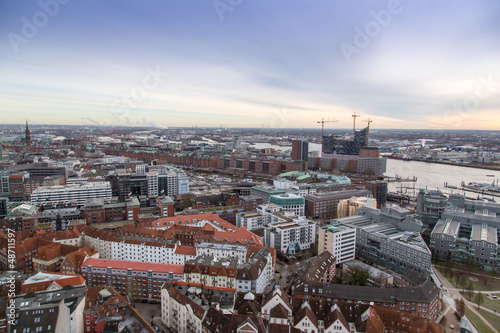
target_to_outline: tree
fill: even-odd
[[[448,251],[446,255],[445,270],[445,275],[450,275],[451,271],[452,273],[451,267],[452,269],[451,253]]]
[[[471,273],[477,266],[476,262],[473,258],[469,257],[468,257],[466,261],[467,270],[470,275]]]
[[[468,279],[465,279],[463,275],[457,275],[457,287],[462,289],[462,292],[464,292],[467,284]]]
[[[472,282],[472,281],[469,280],[467,286],[468,292],[467,290],[468,296],[468,298],[471,302],[472,300],[472,299],[474,292],[474,286]]]
[[[136,276],[130,276],[128,279],[128,296],[130,300],[131,305],[135,307],[135,303],[139,302],[141,295],[140,296],[141,288],[140,283],[141,283]]]
[[[457,316],[460,318],[462,318],[465,314],[465,303],[463,299],[462,298],[460,299],[455,299],[456,311]]]
[[[348,284],[362,286],[366,286],[368,280],[370,276],[368,268],[354,267],[347,270],[345,279],[344,279]]]
[[[474,299],[475,299],[475,303],[478,305],[478,309],[480,309],[480,305],[484,302],[484,296],[481,292],[477,292],[479,293],[476,293]]]
[[[482,273],[478,275],[479,279],[483,282],[484,285],[486,285],[493,280],[493,277],[491,273],[482,272]]]

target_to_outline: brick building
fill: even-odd
[[[161,287],[167,282],[175,280],[179,280],[183,278],[184,265],[180,265],[149,263],[89,258],[82,264],[82,274],[86,281],[89,287],[101,285],[107,285],[111,286],[123,296],[128,296],[133,299],[137,300],[142,299],[161,299]]]
[[[356,189],[352,190],[345,190],[333,192],[325,192],[312,194],[305,196],[305,215],[309,218],[337,218],[337,210],[338,204],[340,200],[348,199],[352,197],[362,197],[367,196],[372,194],[372,192],[365,189],[361,190]]]

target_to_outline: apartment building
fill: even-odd
[[[84,308],[80,310],[83,317],[83,333],[94,333],[103,332],[105,327],[118,331],[119,329],[123,332],[141,332],[154,333],[155,331],[147,321],[142,318],[137,311],[130,305],[129,300],[118,293],[113,287],[101,285],[101,286],[88,287],[85,291],[85,300]],[[70,330],[70,332],[76,332],[80,333],[82,331]]]
[[[222,258],[235,260],[240,263],[246,261],[248,251],[247,247],[242,245],[226,244],[221,244],[204,242],[195,245],[196,251],[197,256],[209,256],[215,260],[224,259]]]
[[[267,249],[263,249],[251,255],[248,262],[238,262],[237,260],[228,258],[215,260],[211,257],[205,255],[199,256],[193,260],[187,261],[184,267],[184,281],[191,284],[199,284],[211,287],[223,288],[228,290],[246,292],[263,293],[273,278],[274,267],[272,257]]]
[[[311,248],[316,244],[317,226],[316,222],[306,219],[304,216],[293,218],[283,216],[281,217],[286,221],[274,223],[265,228],[264,238],[266,246],[275,248],[282,253],[295,254],[305,249]]]
[[[306,299],[310,304],[321,303],[323,307],[329,308],[335,304],[339,306],[352,306],[357,303],[368,304],[372,302],[376,306],[433,320],[437,318],[439,310],[438,306],[440,290],[430,279],[426,279],[422,284],[414,287],[386,288],[379,288],[364,286],[341,285],[326,283],[319,286],[313,285],[307,282],[300,282],[294,289],[293,305],[300,304]]]
[[[324,252],[328,252],[337,258],[337,262],[338,264],[355,259],[356,247],[356,228],[338,223],[336,224],[328,225],[318,228],[318,255]]]
[[[16,315],[14,325],[9,325],[8,332],[47,332],[64,333],[69,332],[84,333],[84,317],[83,312],[85,304],[86,287],[76,287],[68,289],[59,289],[52,291],[47,291],[37,292],[36,297],[30,293],[13,298],[13,310]]]
[[[103,285],[112,286],[121,296],[128,296],[136,300],[143,299],[161,299],[161,288],[167,282],[183,279],[183,274],[184,266],[182,265],[151,263],[87,258],[81,268],[82,274],[86,281],[89,287]]]
[[[162,324],[168,327],[175,332],[184,333],[202,333],[202,323],[206,313],[209,309],[208,305],[202,305],[201,299],[192,298],[186,295],[171,285],[165,285],[161,292],[161,316]]]
[[[264,218],[260,213],[256,212],[247,212],[245,213],[238,213],[236,216],[236,226],[240,227],[244,227],[249,231],[261,229],[263,228],[265,223]]]

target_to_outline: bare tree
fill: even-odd
[[[485,286],[494,279],[491,273],[483,272],[477,276],[482,281]]]
[[[140,298],[141,298],[140,291],[141,291],[140,282],[136,276],[131,276],[129,277],[128,286],[128,296],[130,300],[131,304],[131,305],[135,307],[135,303],[139,302]]]
[[[469,257],[468,257],[466,261],[467,270],[468,274],[472,274],[471,273],[475,268],[476,270],[477,265],[476,261],[473,258]]]
[[[478,309],[480,309],[480,305],[484,302],[484,296],[481,292],[477,292],[479,293],[476,293],[474,299],[475,299],[475,303],[478,305]]]
[[[474,294],[474,287],[473,283],[469,280],[467,285],[467,289],[468,297],[469,301],[473,301],[472,298]]]

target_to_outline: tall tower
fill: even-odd
[[[26,119],[26,125],[25,138],[25,142],[26,146],[30,146],[31,144],[31,139],[29,127],[28,125],[28,121]]]

